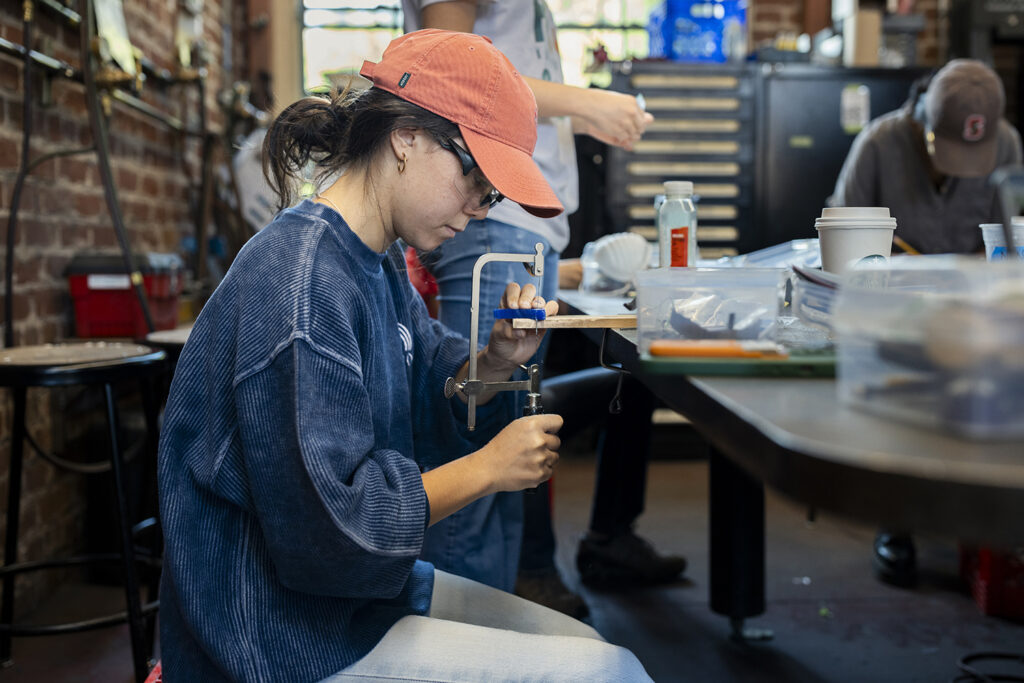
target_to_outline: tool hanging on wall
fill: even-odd
[[[0,51],[23,61],[23,127],[21,160],[15,180],[8,220],[5,278],[4,346],[13,346],[13,271],[18,219],[21,196],[28,175],[41,164],[62,156],[95,152],[108,207],[125,264],[148,327],[153,329],[141,277],[131,254],[111,170],[106,118],[110,115],[114,102],[125,106],[181,134],[192,137],[205,137],[202,132],[191,129],[179,119],[145,102],[134,95],[147,82],[163,87],[179,84],[199,84],[202,79],[186,70],[174,74],[153,64],[135,50],[126,50],[123,10],[119,0],[98,0],[95,11],[90,0],[81,0],[81,14],[54,0],[24,0],[23,5],[23,46],[0,37]],[[94,144],[87,147],[57,150],[31,159],[33,108],[37,100],[34,85],[39,74],[43,76],[40,98],[44,104],[49,101],[50,84],[55,76],[83,83]],[[35,12],[40,7],[79,33],[82,64],[76,67],[32,49]],[[104,28],[97,28],[96,17],[104,18]],[[200,106],[202,119],[205,127],[205,108]],[[129,65],[127,70],[122,67],[122,62]]]
[[[111,167],[107,120],[111,106],[108,93],[100,91],[101,83],[97,77],[102,76],[106,82],[102,84],[109,87],[123,80],[114,70],[111,64],[104,64],[98,72],[93,47],[94,38],[98,35],[95,30],[94,17],[106,17],[107,21],[117,22],[110,17],[114,7],[121,9],[120,0],[99,0],[95,16],[92,0],[83,0],[83,11],[80,26],[80,53],[87,109],[97,157],[97,167],[104,190],[104,195],[125,266],[145,320],[148,331],[153,332],[155,328],[147,297],[143,285],[143,277],[136,264],[128,239]],[[125,59],[123,40],[114,40],[112,56],[120,63]],[[137,87],[141,84],[136,73],[124,71],[134,77]],[[122,11],[119,15],[122,26],[125,19]],[[100,45],[108,41],[100,40]]]

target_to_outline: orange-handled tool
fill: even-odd
[[[788,354],[784,348],[773,342],[729,340],[688,340],[660,339],[652,342],[649,351],[652,356],[671,357],[739,358],[763,358],[780,359],[787,358]]]

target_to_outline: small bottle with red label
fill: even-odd
[[[691,267],[697,265],[698,253],[696,234],[697,230],[697,215],[693,199],[693,183],[689,181],[666,181],[664,184],[665,200],[659,208],[657,221],[659,233],[659,267]]]

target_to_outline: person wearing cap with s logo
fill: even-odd
[[[1021,138],[1017,130],[1003,118],[1005,103],[1004,87],[995,72],[978,60],[960,59],[951,61],[931,77],[926,89],[919,83],[904,107],[873,120],[854,140],[829,203],[834,206],[887,206],[897,221],[896,236],[919,253],[972,253],[981,251],[983,244],[979,224],[1004,221],[996,188],[987,181],[994,168],[1022,162]],[[897,530],[881,530],[873,543],[873,568],[879,580],[901,587],[913,586],[917,580],[916,549],[911,535]]]
[[[901,109],[879,116],[857,135],[842,168],[829,204],[833,206],[887,206],[897,221],[896,235],[921,253],[974,253],[983,250],[979,223],[1002,222],[1003,218],[995,188],[987,181],[994,168],[1022,162],[1021,139],[1017,130],[1004,118],[1005,92],[997,74],[978,60],[960,59],[951,61],[935,73],[925,89],[914,94]]]
[[[266,134],[265,171],[280,200],[281,213],[246,244],[203,309],[180,356],[165,413],[159,452],[160,505],[165,542],[160,614],[162,666],[167,681],[520,680],[650,680],[632,652],[607,643],[589,626],[487,586],[445,573],[418,559],[426,528],[482,496],[532,487],[549,478],[558,457],[560,416],[539,415],[501,422],[506,394],[482,398],[477,433],[465,431],[465,405],[441,391],[445,378],[466,376],[467,340],[432,320],[408,280],[399,240],[422,249],[435,248],[505,197],[539,216],[555,215],[563,209],[530,156],[536,137],[536,104],[528,87],[506,58],[482,37],[443,31],[421,31],[393,40],[378,63],[365,62],[360,72],[373,83],[369,89],[300,100],[283,111]],[[481,379],[502,380],[534,353],[541,338],[499,320],[477,358]],[[509,285],[495,306],[557,309],[528,286]],[[311,164],[325,188],[292,206],[296,188]]]

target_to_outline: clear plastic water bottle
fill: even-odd
[[[665,200],[658,211],[657,223],[659,234],[659,267],[689,267],[696,266],[698,257],[696,208],[692,200],[693,190],[693,183],[689,181],[666,181],[664,185],[665,193]]]

